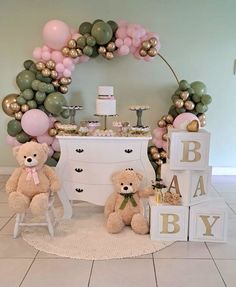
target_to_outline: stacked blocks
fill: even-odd
[[[214,242],[225,242],[227,238],[227,223],[228,219],[227,210],[227,206],[222,198],[209,198],[209,187],[211,175],[211,168],[208,164],[209,158],[209,154],[210,134],[204,130],[192,133],[183,130],[171,129],[168,134],[168,153],[169,157],[167,163],[162,165],[161,174],[164,183],[167,187],[167,191],[181,194],[181,205],[170,205],[166,203],[157,204],[153,198],[149,197],[150,215],[150,231],[151,239],[156,240],[184,240]]]

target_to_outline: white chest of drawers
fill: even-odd
[[[59,192],[59,196],[62,202],[64,210],[64,218],[70,218],[72,215],[72,209],[70,204],[70,200],[84,200],[99,205],[104,205],[106,200],[110,194],[114,191],[111,179],[111,175],[115,172],[127,168],[131,168],[143,174],[144,178],[142,182],[142,188],[151,184],[151,181],[155,179],[155,173],[149,160],[147,154],[147,150],[148,142],[151,137],[92,137],[70,136],[56,136],[59,140],[61,149],[61,156],[56,168],[56,172],[60,178],[62,187]]]

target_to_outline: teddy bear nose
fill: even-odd
[[[28,157],[27,162],[32,162],[32,160],[33,159],[29,158]]]
[[[128,186],[126,186],[122,189],[127,190],[128,190]]]

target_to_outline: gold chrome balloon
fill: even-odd
[[[46,62],[46,67],[51,70],[55,69],[56,64],[55,63],[53,60],[50,60]]]
[[[152,47],[147,51],[147,52],[150,57],[155,57],[157,54],[158,53],[156,48]]]
[[[73,49],[75,49],[77,45],[76,41],[74,39],[70,39],[72,40],[69,40],[67,44],[68,48]]]
[[[24,114],[20,111],[18,111],[18,112],[14,114],[16,120],[21,120],[21,119],[23,115]]]
[[[57,122],[53,122],[55,123],[53,124],[55,129],[56,129],[60,128],[57,126],[62,124],[61,123],[60,121],[55,121]]]
[[[150,147],[149,151],[151,155],[158,152],[158,151],[157,147],[153,146],[151,147]]]
[[[24,112],[28,111],[29,110],[29,106],[26,104],[25,104],[21,106],[21,111]]]
[[[206,116],[203,112],[202,114],[199,114],[198,117],[200,121],[202,120],[206,120]]]
[[[163,159],[167,158],[167,152],[163,151],[161,151],[160,154],[161,158]]]
[[[162,136],[162,140],[167,141],[168,137],[168,133],[164,133]]]
[[[174,119],[172,115],[168,114],[166,117],[166,122],[170,124],[172,124]]]
[[[145,57],[147,55],[147,51],[146,50],[141,48],[139,51],[139,55],[142,57]]]
[[[158,122],[158,126],[161,128],[165,127],[166,126],[166,122],[163,120],[159,120]]]
[[[110,42],[109,44],[108,42],[107,48],[106,46],[107,51],[112,52],[116,49],[116,46],[114,42]]]
[[[163,160],[160,159],[156,161],[157,165],[162,165],[163,164]]]
[[[51,70],[51,75],[50,75],[52,79],[56,79],[58,76],[58,74],[56,70]]]
[[[42,71],[45,67],[45,64],[43,62],[40,62],[36,63],[36,68],[38,71]]]
[[[204,127],[206,124],[206,120],[201,120],[200,123],[201,127]]]
[[[61,83],[59,84],[66,85],[68,84],[68,81],[66,77],[62,77],[62,79],[61,77],[59,81]]]
[[[113,52],[106,52],[106,54],[105,58],[109,60],[113,59],[114,57],[114,56]]]
[[[13,117],[15,112],[11,109],[10,105],[14,103],[16,103],[16,98],[20,95],[16,94],[10,94],[6,96],[5,96],[2,102],[2,108],[3,110],[8,116]]]
[[[192,101],[186,100],[188,101],[185,101],[184,105],[187,111],[188,110],[193,110],[195,106],[195,105]]]
[[[67,78],[67,83],[68,85],[71,84],[72,80],[72,78],[70,77]]]
[[[68,47],[64,47],[64,49],[63,47],[61,51],[64,56],[69,56],[70,49]]]
[[[106,52],[106,48],[104,46],[100,46],[98,49],[98,53],[101,54],[105,54]]]
[[[152,154],[152,159],[155,160],[159,160],[160,158],[160,154],[157,152],[156,152]]]
[[[52,85],[56,88],[58,88],[60,85],[58,81],[59,80],[54,80],[56,81],[52,81]]]
[[[187,100],[189,96],[189,92],[187,91],[181,91],[180,96],[181,99],[185,101]]]
[[[14,111],[15,114],[17,112],[20,111],[21,108],[20,105],[15,102],[13,103],[11,103],[10,106],[11,110]]]
[[[78,56],[77,50],[75,49],[70,49],[69,54],[70,57],[73,58],[77,58]]]
[[[50,69],[46,68],[44,68],[41,72],[44,77],[48,77],[52,74],[51,73]]]
[[[57,130],[54,128],[52,128],[48,130],[48,134],[51,136],[56,136],[57,134]]]
[[[148,50],[152,47],[151,46],[150,42],[146,40],[147,41],[143,41],[141,45],[142,48],[147,51]]]
[[[158,42],[157,38],[153,37],[149,39],[149,43],[151,44],[151,47],[156,47],[156,46]]]
[[[64,94],[66,94],[68,91],[68,87],[66,85],[62,85],[59,87],[59,91]]]
[[[178,108],[182,108],[184,105],[184,101],[181,99],[177,99],[174,104],[175,104],[175,107]]]
[[[79,48],[76,49],[76,50],[79,57],[83,55],[83,53],[81,49]]]

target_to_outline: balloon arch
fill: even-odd
[[[174,71],[167,61],[160,54],[160,41],[157,35],[138,24],[132,24],[122,20],[116,22],[111,20],[106,22],[97,18],[93,23],[83,21],[78,30],[71,29],[67,24],[59,20],[51,20],[44,25],[42,33],[44,42],[43,47],[36,47],[33,51],[34,61],[30,60],[24,61],[24,69],[16,77],[16,83],[20,90],[20,94],[10,94],[4,97],[2,104],[3,111],[12,118],[7,125],[7,143],[13,147],[32,140],[40,143],[45,142],[49,145],[49,164],[55,165],[60,156],[60,147],[58,141],[55,137],[57,133],[57,127],[59,122],[55,117],[69,118],[69,111],[61,109],[66,103],[64,96],[68,91],[68,87],[72,81],[71,76],[76,64],[81,64],[100,55],[107,60],[111,60],[116,57],[132,54],[136,59],[150,61],[156,56],[160,56],[170,68],[178,84],[178,88],[172,96],[172,105],[166,115],[162,116],[153,132],[153,146],[149,149],[150,157],[157,165],[161,165],[166,156],[167,141],[167,128],[172,127],[176,117],[187,112],[198,118],[203,127],[206,123],[205,113],[211,101],[211,97],[207,93],[204,83],[197,81],[190,84],[186,80],[179,81]]]

